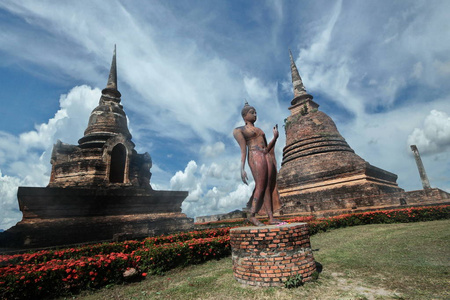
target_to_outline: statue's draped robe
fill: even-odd
[[[271,197],[272,201],[270,202],[272,207],[268,209],[275,213],[276,212],[281,208],[281,203],[277,186],[276,182],[273,190],[272,195],[265,194],[264,197],[264,203],[261,208],[257,213],[259,215],[266,215],[267,211],[265,205],[267,197]],[[271,163],[272,164],[275,175],[275,183],[276,181],[276,177],[277,171],[276,160],[274,152],[274,148],[272,148],[272,150],[267,154],[269,158],[269,163]],[[247,207],[250,208],[251,206],[255,190],[254,190],[247,204]]]

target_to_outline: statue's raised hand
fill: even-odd
[[[273,129],[274,140],[275,138],[276,140],[279,136],[278,127],[278,125],[276,124]]]

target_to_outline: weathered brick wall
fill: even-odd
[[[345,186],[331,190],[325,190],[314,193],[308,193],[290,196],[282,198],[283,202],[283,210],[284,214],[312,213],[318,216],[327,216],[360,211],[379,209],[393,209],[408,206],[417,206],[434,204],[438,205],[450,202],[450,194],[439,189],[422,190],[405,192],[390,192],[389,187],[385,187],[383,194],[380,194],[372,185],[368,184],[367,185]]]
[[[196,217],[196,223],[215,222],[223,220],[227,220],[238,219],[246,218],[246,213],[242,211],[238,210],[225,214],[221,214],[204,216],[200,216]]]
[[[231,230],[231,241],[234,277],[240,282],[248,285],[265,286],[283,286],[288,277],[302,273],[303,282],[312,280],[312,275],[316,270],[316,264],[311,250],[308,226],[306,223],[295,223],[277,226],[247,227],[236,228]]]
[[[85,243],[127,239],[136,239],[178,231],[187,231],[193,229],[193,220],[181,212],[181,204],[189,193],[182,191],[157,191],[141,188],[86,188],[55,188],[19,187],[18,192],[19,207],[23,214],[23,220],[0,236],[0,248],[16,248],[20,249],[70,245],[76,243]]]

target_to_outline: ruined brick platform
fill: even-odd
[[[181,210],[181,204],[189,193],[182,191],[158,191],[146,189],[128,188],[100,189],[19,187],[18,195],[19,205],[23,215],[22,221],[8,230],[0,234],[0,248],[6,250],[38,248],[108,241],[119,241],[129,239],[137,239],[174,232],[191,230],[193,226],[193,219],[186,216]]]
[[[288,277],[302,274],[303,282],[312,281],[312,275],[316,270],[316,266],[310,244],[308,223],[294,223],[279,226],[275,225],[256,227],[243,227],[232,229],[230,233],[231,237],[231,242],[234,277],[238,282],[250,285],[267,287],[276,286],[283,286]]]

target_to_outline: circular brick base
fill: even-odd
[[[232,229],[230,233],[231,237],[233,268],[234,277],[239,282],[250,285],[263,286],[283,286],[288,277],[302,273],[303,282],[312,280],[312,274],[316,271],[316,267],[310,244],[308,228],[308,224],[304,223],[292,223],[294,224],[264,226],[258,227],[242,227]]]

